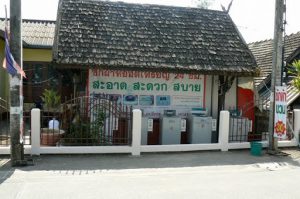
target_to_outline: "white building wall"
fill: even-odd
[[[252,77],[239,77],[238,80],[238,86],[242,88],[247,89],[254,90],[254,78]]]
[[[212,98],[211,103],[212,117],[216,119],[217,117],[218,119],[218,85],[219,77],[217,76],[212,76],[212,87],[211,94]]]
[[[226,93],[225,98],[225,110],[231,110],[236,108],[237,102],[237,79],[235,78],[231,87],[229,91]]]
[[[205,96],[205,107],[208,112],[209,115],[211,115],[211,110],[212,110],[211,106],[212,102],[211,104],[212,98],[211,92],[212,90],[212,76],[208,75],[206,77],[206,86],[205,90],[206,88],[205,93],[206,91]]]
[[[206,93],[205,97],[206,101],[206,109],[208,110],[208,114],[214,118],[215,119],[219,118],[218,117],[218,86],[219,76],[213,75],[207,75],[206,78]]]

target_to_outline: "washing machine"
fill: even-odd
[[[176,115],[176,110],[165,110],[163,115],[160,119],[160,136],[159,143],[163,145],[178,144],[182,143],[181,142],[181,118],[177,116]]]
[[[210,117],[206,116],[206,112],[204,111],[191,111],[188,117],[189,129],[188,136],[188,140],[190,144],[209,143],[213,142],[212,141],[212,117]]]

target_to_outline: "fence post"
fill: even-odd
[[[31,110],[31,155],[40,155],[40,134],[41,126],[40,121],[41,121],[40,117],[41,117],[40,113],[40,109],[35,108]]]
[[[142,114],[141,110],[137,109],[134,109],[133,112],[133,118],[132,135],[132,155],[134,156],[138,156],[140,155],[141,137],[141,128],[142,118]]]
[[[219,140],[221,148],[221,151],[228,151],[229,147],[228,145],[229,135],[229,128],[230,116],[229,111],[222,111],[220,112],[219,127]]]
[[[294,134],[297,143],[298,143],[299,146],[299,141],[300,125],[300,121],[299,123],[300,119],[300,109],[294,109],[294,120],[293,122],[294,126],[294,130],[295,136]]]

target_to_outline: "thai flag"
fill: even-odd
[[[17,74],[17,73],[21,74],[22,77],[26,78],[26,74],[25,73],[14,59],[12,55],[10,50],[8,38],[8,34],[7,27],[5,27],[5,57],[3,62],[3,66],[7,71],[7,72],[13,76]]]

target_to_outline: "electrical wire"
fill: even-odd
[[[284,0],[284,6],[285,8],[283,14],[283,25],[282,29],[283,33],[283,37],[282,54],[282,58],[281,75],[281,86],[284,82],[285,83],[283,78],[284,70],[286,69],[285,58],[286,41],[286,36],[287,38],[286,31],[286,26],[287,22],[286,17],[286,0]],[[285,75],[285,80],[286,78],[286,73]]]
[[[281,79],[283,74],[283,69],[286,67],[284,63],[285,48],[286,46],[286,36],[287,38],[286,31],[286,27],[285,27],[287,23],[286,17],[286,8],[284,12],[283,15],[283,25],[282,29],[284,37],[283,35],[283,44],[282,59],[281,74]],[[266,84],[264,80],[262,82],[264,87],[270,92],[271,92],[271,91],[267,85]],[[286,0],[284,0],[284,1],[285,9],[286,7]],[[283,78],[282,81],[283,83]]]
[[[289,77],[293,78],[294,76],[294,74],[289,74],[288,71],[290,71],[294,69],[295,68],[291,65],[288,65],[287,60],[286,60],[298,47],[299,46],[295,46],[293,42],[293,34],[287,36],[286,29],[287,22],[286,15],[287,17],[286,10],[285,9],[284,15],[283,32],[284,32],[283,43],[283,48],[282,61],[283,59],[282,71],[284,70],[286,71],[285,78],[285,82],[283,83],[290,84],[291,82]],[[289,52],[290,54],[286,54],[286,49],[289,49]],[[286,0],[284,0],[284,4],[286,8]]]
[[[52,77],[51,77],[45,80],[37,82],[29,83],[31,82],[24,82],[23,80],[23,84],[26,85],[32,85],[43,84],[48,82],[52,80],[53,79],[58,78],[58,76],[54,76]]]
[[[31,69],[24,69],[24,72],[35,71],[37,69],[33,68]],[[38,69],[41,69],[39,70],[46,69],[48,68],[48,66],[44,66]],[[25,63],[25,65],[26,65],[26,64]],[[34,66],[33,65],[33,67],[34,67]]]
[[[265,88],[270,92],[271,92],[271,91],[266,84],[264,80],[262,81],[263,83]]]

